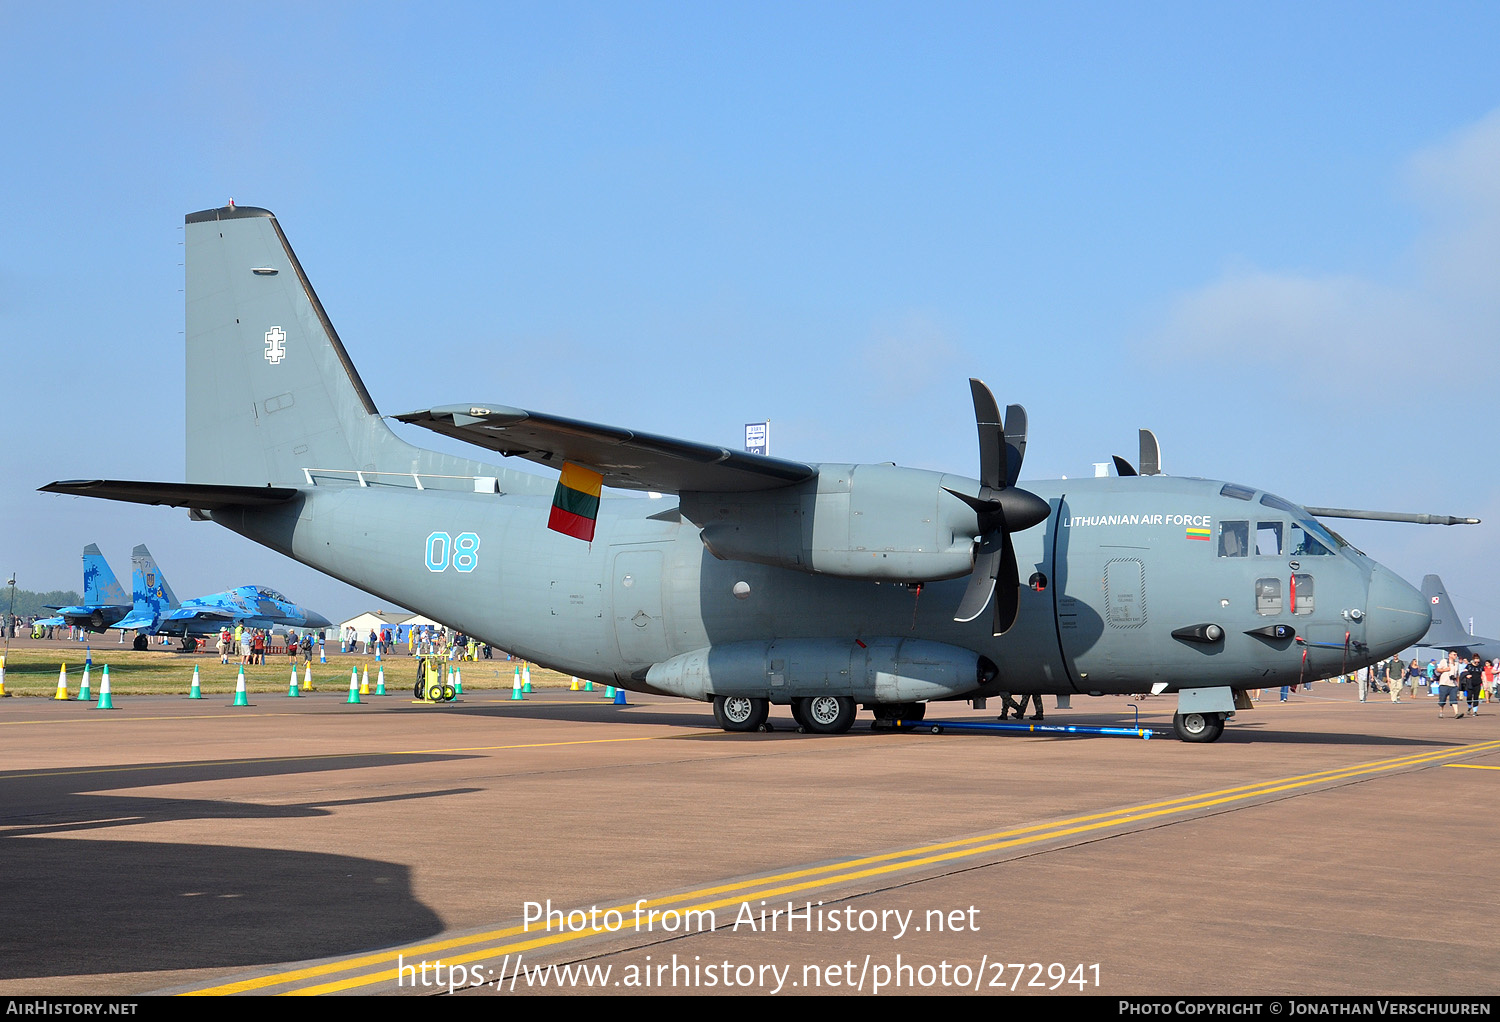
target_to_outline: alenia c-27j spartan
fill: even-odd
[[[885,464],[804,464],[478,401],[395,416],[495,453],[561,469],[561,480],[415,447],[397,437],[382,419],[272,212],[231,205],[186,216],[187,482],[67,481],[44,490],[184,508],[328,574],[558,671],[633,690],[711,701],[718,724],[734,732],[760,729],[772,704],[786,704],[810,732],[846,732],[862,704],[879,720],[920,719],[927,702],[1037,692],[1062,696],[1176,692],[1176,733],[1187,741],[1215,741],[1233,711],[1250,707],[1243,691],[1320,678],[1372,663],[1419,640],[1429,627],[1429,603],[1416,589],[1333,534],[1308,509],[1252,487],[1156,473],[1017,484],[1026,442],[1026,413],[1016,404],[1002,414],[984,383],[970,381],[980,447],[977,479]],[[675,501],[601,495],[603,486],[676,495]]]

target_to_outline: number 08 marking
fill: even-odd
[[[451,565],[459,572],[472,572],[477,566],[477,551],[480,545],[480,538],[473,532],[461,533],[455,538],[445,531],[435,531],[428,536],[426,542],[426,565],[429,571],[442,572]]]

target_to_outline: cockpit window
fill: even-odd
[[[1219,557],[1242,557],[1249,555],[1249,521],[1220,520]]]
[[[1257,522],[1256,531],[1256,554],[1262,556],[1279,556],[1282,551],[1282,546],[1284,523],[1278,521],[1272,522]]]
[[[1306,513],[1302,508],[1272,494],[1267,493],[1262,495],[1260,502],[1262,505],[1282,511],[1299,518],[1304,517]]]
[[[1331,555],[1332,551],[1298,523],[1292,523],[1290,534],[1290,545],[1289,554],[1294,557]]]
[[[1247,501],[1252,500],[1255,492],[1252,488],[1246,487],[1238,484],[1226,483],[1221,489],[1221,495]]]
[[[1268,493],[1261,496],[1260,504],[1290,513],[1305,531],[1312,534],[1327,548],[1324,552],[1330,552],[1350,545],[1315,519],[1308,515],[1305,509],[1277,496]]]

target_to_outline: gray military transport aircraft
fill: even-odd
[[[43,490],[183,508],[335,577],[561,672],[634,690],[711,701],[718,724],[731,732],[761,729],[771,704],[787,705],[808,732],[846,732],[862,703],[880,721],[920,719],[929,700],[983,700],[998,693],[1098,694],[1177,693],[1176,732],[1184,741],[1215,741],[1233,711],[1251,706],[1243,690],[1319,678],[1375,662],[1423,637],[1431,606],[1417,590],[1327,529],[1305,508],[1250,486],[1161,475],[1153,462],[1137,475],[1017,484],[1026,443],[1026,412],[1012,404],[1003,416],[985,384],[970,381],[980,443],[977,479],[885,464],[803,464],[491,403],[468,402],[395,416],[491,452],[561,469],[561,480],[415,447],[398,438],[382,419],[272,212],[231,205],[186,216],[186,482],[65,481]],[[601,496],[602,486],[674,494],[675,501]]]

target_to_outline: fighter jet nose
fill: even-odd
[[[1366,636],[1372,651],[1383,657],[1411,646],[1425,635],[1431,623],[1431,606],[1422,593],[1385,567],[1377,564],[1373,569],[1368,590]]]

